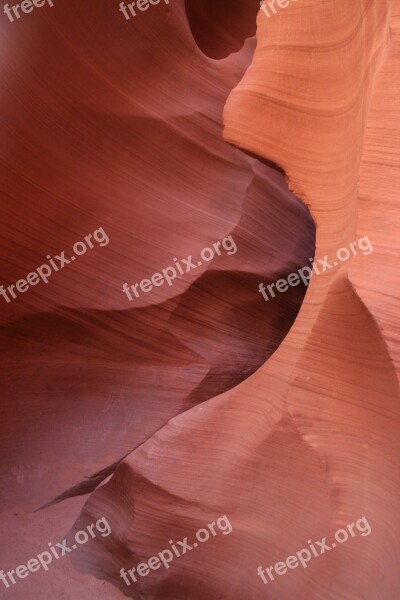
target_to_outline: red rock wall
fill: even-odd
[[[0,532],[3,540],[0,569],[15,569],[54,543],[105,517],[112,528],[109,536],[98,536],[48,568],[0,589],[9,598],[142,598],[148,600],[287,600],[395,600],[398,596],[399,389],[398,384],[398,196],[400,5],[389,0],[297,0],[268,18],[253,2],[162,2],[128,21],[112,2],[56,2],[10,22],[3,13],[0,25],[4,60],[0,63],[2,140],[1,283],[6,288],[64,250],[68,257],[74,244],[101,226],[109,238],[12,301],[0,297],[1,382],[0,463],[2,483]],[[336,531],[366,515],[372,535],[359,536],[265,585],[257,573],[303,548],[308,540],[332,539]],[[226,514],[233,528],[127,587],[119,573],[144,561]],[[364,235],[373,243],[373,252],[357,255],[301,285],[266,302],[258,288],[288,276],[315,258],[330,257]],[[159,271],[231,235],[238,251],[220,256],[130,302],[122,289]]]

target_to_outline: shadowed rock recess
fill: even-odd
[[[400,2],[392,0],[298,0],[267,17],[256,1],[169,0],[125,19],[116,2],[68,0],[24,14],[12,24],[3,14],[0,111],[2,124],[1,283],[7,288],[62,251],[71,258],[74,244],[102,226],[110,242],[97,246],[9,302],[0,296],[1,416],[0,420],[1,534],[0,570],[11,571],[65,538],[72,549],[77,532],[105,517],[112,533],[96,536],[43,569],[6,586],[0,578],[0,594],[12,599],[189,600],[397,600],[399,588],[399,342],[399,234]],[[333,539],[336,531],[366,516],[373,534],[354,538],[265,584],[258,573],[306,547],[311,540]],[[372,241],[373,253],[353,257],[266,302],[259,290],[319,258],[330,257],[364,235]],[[126,584],[122,574],[187,538],[192,546],[197,531],[225,516],[233,527],[228,536],[222,533]],[[135,284],[190,256],[195,266],[172,281],[129,299],[121,286]],[[200,262],[201,251],[230,236],[236,249]]]

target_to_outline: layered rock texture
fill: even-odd
[[[399,595],[399,330],[399,234],[400,2],[392,0],[298,0],[267,17],[256,2],[236,0],[231,3],[173,0],[155,5],[128,20],[109,0],[71,0],[38,9],[12,22],[1,18],[2,201],[1,282],[6,288],[64,250],[69,257],[75,243],[102,226],[110,242],[94,248],[9,302],[0,296],[1,389],[0,464],[2,483],[0,531],[2,539],[0,568],[8,572],[66,537],[70,546],[77,531],[105,517],[111,528],[110,535],[89,540],[61,560],[6,587],[0,580],[0,597],[39,599],[248,600],[396,600]],[[344,544],[265,584],[257,573],[307,546],[307,540],[333,539],[335,532],[365,515],[372,534],[351,538]],[[194,539],[194,533],[225,514],[233,528],[127,585],[120,573],[148,560],[177,540]],[[259,290],[311,263],[310,258],[335,257],[340,249],[367,235],[374,250],[356,255],[266,302]],[[129,300],[121,286],[138,282],[191,255],[196,267],[167,284]],[[231,236],[237,250],[198,264],[202,249]]]

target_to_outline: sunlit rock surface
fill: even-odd
[[[255,6],[237,1],[224,11],[221,3],[170,1],[126,22],[113,3],[73,1],[32,13],[13,25],[2,20],[2,120],[6,122],[2,148],[3,187],[2,283],[8,286],[101,226],[108,233],[109,244],[92,250],[10,304],[1,299],[2,417],[0,427],[3,514],[1,568],[7,571],[25,563],[52,543],[105,516],[113,529],[111,535],[87,542],[67,558],[5,590],[10,598],[94,597],[107,599],[129,597],[149,600],[290,599],[396,600],[398,593],[399,392],[398,387],[398,221],[399,5],[386,0],[357,2],[301,0],[269,18],[259,12],[255,47]],[[258,565],[268,567],[364,515],[372,526],[371,537],[359,537],[265,586],[257,574]],[[298,286],[266,303],[257,288],[294,272],[314,257],[334,256],[338,249],[367,234],[375,249],[311,279],[309,290]],[[135,283],[223,238],[232,234],[238,252],[220,257],[130,303],[122,291],[123,282]],[[120,576],[120,568],[131,568],[225,514],[234,528],[128,587]]]

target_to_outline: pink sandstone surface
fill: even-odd
[[[9,285],[101,225],[111,240],[8,305],[1,297],[2,417],[0,421],[2,496],[0,567],[8,572],[48,546],[105,515],[113,534],[91,541],[63,560],[0,593],[14,600],[87,599],[204,600],[397,600],[399,591],[399,370],[398,277],[399,231],[400,4],[390,0],[298,0],[269,19],[249,2],[234,2],[229,10],[221,3],[171,1],[169,6],[154,6],[135,21],[124,21],[113,3],[73,0],[26,16],[14,26],[2,20],[1,112],[4,129],[2,148],[2,284]],[[269,566],[300,549],[308,539],[322,539],[365,514],[372,526],[372,537],[355,539],[265,587],[257,574],[258,565]],[[266,304],[257,286],[286,276],[315,257],[330,256],[364,234],[375,244],[372,255],[356,257],[311,280],[308,290],[298,287]],[[132,567],[226,513],[234,529],[127,588],[119,569]],[[200,250],[231,233],[239,252],[221,257],[129,304],[121,284],[137,282],[170,264],[173,257],[199,256]]]

